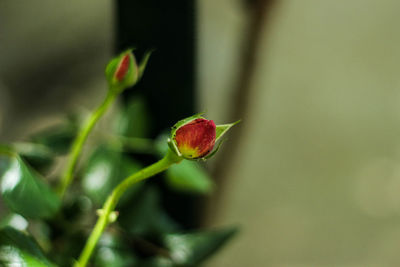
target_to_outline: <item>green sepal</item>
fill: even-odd
[[[216,125],[216,138],[215,142],[218,142],[221,137],[232,127],[240,122],[242,120],[239,120],[233,123],[220,125]]]
[[[199,159],[202,159],[204,161],[214,156],[217,152],[221,146],[221,144],[226,140],[220,140],[227,131],[232,127],[240,122],[240,120],[237,121],[233,123],[220,125],[216,125],[216,138],[215,142],[218,143],[216,142],[221,141],[217,144],[216,148],[214,148],[212,152],[209,153],[209,154],[202,158]]]
[[[221,146],[222,144],[225,140],[222,140],[222,141],[218,143],[216,148],[214,148],[212,152],[211,152],[207,155],[205,157],[201,158],[204,162],[205,161],[210,158],[214,156],[217,152]]]
[[[204,161],[214,156],[217,152],[225,140],[221,140],[221,139],[226,132],[232,127],[240,122],[240,120],[237,121],[233,123],[220,125],[216,125],[216,138],[215,142],[217,143],[219,140],[219,142],[216,147],[217,148],[214,148],[212,152],[209,153],[209,154],[202,158],[200,158]]]
[[[146,52],[145,53],[139,65],[138,70],[138,80],[142,77],[146,67],[149,59],[151,55],[154,51],[155,50],[150,50]]]
[[[177,156],[182,157],[182,155],[176,145],[175,141],[171,140],[173,139],[168,138],[167,142],[168,146],[170,149],[170,150],[174,152]]]

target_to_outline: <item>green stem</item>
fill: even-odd
[[[105,112],[110,105],[115,99],[117,95],[110,90],[107,95],[103,102],[91,115],[81,129],[78,135],[75,139],[72,145],[67,164],[58,189],[58,192],[62,199],[68,187],[71,183],[73,179],[74,170],[86,139],[97,122]]]
[[[103,206],[102,211],[98,220],[91,234],[88,239],[86,244],[79,258],[78,262],[75,263],[74,267],[84,267],[86,266],[97,243],[102,234],[106,227],[110,222],[110,215],[115,208],[120,198],[125,191],[134,184],[145,179],[155,175],[169,168],[172,164],[180,162],[183,158],[178,157],[175,153],[168,149],[166,156],[157,162],[128,177],[121,182],[112,192],[107,199]]]

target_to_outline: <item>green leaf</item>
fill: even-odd
[[[126,106],[123,107],[117,117],[115,125],[115,134],[128,137],[136,137],[143,138],[148,136],[150,124],[149,117],[149,112],[147,106],[143,97],[137,96],[129,101]]]
[[[220,125],[216,125],[216,142],[218,142],[225,133],[232,127],[240,122],[240,120],[233,123]]]
[[[4,173],[1,180],[1,190],[3,199],[11,210],[25,217],[34,219],[41,218],[49,218],[57,212],[60,206],[61,202],[57,195],[53,192],[47,184],[41,179],[37,173],[28,166],[25,163],[19,156],[10,157],[10,160]]]
[[[7,227],[11,227],[21,231],[26,230],[29,224],[27,220],[25,218],[18,214],[14,213],[10,213],[1,219],[0,224],[0,229]]]
[[[32,143],[40,144],[46,147],[53,153],[57,155],[62,155],[67,153],[70,149],[71,144],[77,134],[78,128],[76,118],[69,118],[67,122],[51,127],[33,135],[31,138]]]
[[[166,172],[166,180],[168,185],[173,189],[184,192],[206,194],[211,193],[215,185],[214,183],[207,173],[197,162],[189,161],[186,160],[181,162],[170,167]]]
[[[48,267],[56,265],[49,262],[46,258],[41,250],[37,244],[32,238],[21,232],[17,230],[10,227],[6,227],[0,231],[0,265],[9,267],[16,266]]]
[[[121,209],[118,221],[123,228],[127,229],[127,231],[134,235],[138,235],[142,236],[146,235],[159,234],[176,231],[178,228],[177,224],[161,209],[158,191],[154,187],[150,187],[136,195],[133,203]]]
[[[156,152],[161,159],[167,152],[169,148],[168,142],[169,136],[168,130],[164,131],[156,138],[154,143]]]
[[[113,189],[117,185],[124,179],[143,168],[140,164],[125,156],[119,152],[104,146],[99,146],[91,156],[86,167],[83,171],[82,185],[85,192],[95,203],[99,205],[103,204],[106,199]],[[131,196],[140,189],[142,183],[138,183],[130,188],[122,197],[121,202],[122,203],[130,196]]]
[[[197,266],[206,259],[222,247],[228,240],[232,238],[237,231],[237,228],[226,228],[217,230],[182,233],[167,234],[164,238],[164,243],[167,249],[169,249],[171,258],[176,265],[191,266]]]
[[[131,251],[129,247],[124,244],[120,237],[113,235],[109,232],[105,232],[99,241],[97,249],[94,256],[94,266],[99,267],[120,267],[137,266],[137,260]]]
[[[33,167],[38,170],[43,170],[49,167],[54,161],[55,154],[46,146],[40,144],[30,143],[23,143],[19,142],[12,145],[15,151],[25,160]]]
[[[5,156],[0,154],[0,177],[2,177],[5,172],[6,172],[8,167],[10,163],[10,158],[9,156]]]
[[[155,257],[141,261],[139,266],[142,267],[176,267],[176,266],[171,259],[166,258],[164,257],[159,256]]]

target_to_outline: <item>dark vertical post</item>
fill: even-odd
[[[150,111],[153,126],[150,137],[155,137],[177,121],[194,113],[195,43],[195,0],[187,0],[164,1],[154,0],[138,1],[130,0],[118,0],[116,11],[116,50],[120,51],[129,47],[136,47],[135,53],[139,59],[146,49],[155,48],[154,52],[147,67],[143,78],[135,88],[126,92],[125,97],[131,97],[133,93],[143,96],[147,103]],[[187,227],[196,225],[195,201],[192,197],[175,195],[164,191],[163,197],[165,204],[172,215]]]
[[[130,47],[136,47],[139,55],[149,48],[154,48],[155,50],[143,79],[135,89],[147,99],[150,106],[155,125],[153,132],[154,136],[169,126],[175,121],[192,114],[194,110],[194,32],[194,0],[161,1],[157,0],[136,1],[132,0],[118,0],[117,5],[117,38],[116,47],[118,51]]]

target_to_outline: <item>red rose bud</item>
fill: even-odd
[[[141,77],[143,73],[151,53],[151,52],[146,53],[140,65],[137,64],[135,57],[132,52],[132,48],[122,53],[118,56],[110,61],[111,62],[107,65],[105,73],[111,90],[113,90],[119,93],[128,88],[136,84]]]
[[[203,118],[197,118],[181,126],[176,130],[174,138],[175,143],[178,150],[184,158],[193,159],[202,158],[208,155],[213,149],[215,144],[216,138],[216,125],[212,120],[208,120]]]
[[[184,119],[176,123],[172,128],[171,137],[168,141],[168,146],[178,157],[182,157],[188,159],[201,159],[205,160],[213,156],[218,150],[221,144],[222,137],[230,130],[230,128],[239,123],[239,121],[227,124],[217,125],[211,120],[208,120],[202,117],[200,113]],[[217,142],[219,144],[214,148],[214,147]]]

